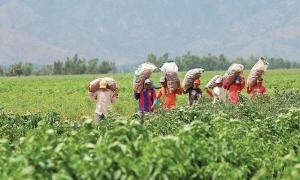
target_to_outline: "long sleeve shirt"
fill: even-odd
[[[99,89],[96,93],[96,108],[95,113],[99,114],[100,115],[105,115],[107,114],[109,109],[111,108],[112,104],[116,99],[117,98],[115,94],[112,90],[108,89]]]
[[[154,89],[149,89],[151,90],[144,90],[140,93],[135,93],[134,95],[136,100],[139,100],[139,108],[138,106],[139,112],[149,112],[154,110],[152,108],[156,100],[156,93]]]
[[[176,95],[181,95],[182,93],[181,89],[179,88],[175,91],[171,93],[169,89],[165,87],[163,87],[158,91],[157,95],[157,99],[163,98],[161,99],[163,99],[164,107],[167,109],[171,109],[176,107]]]

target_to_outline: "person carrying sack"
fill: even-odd
[[[214,83],[215,84],[212,88],[212,92],[208,87],[205,88],[207,93],[208,93],[209,96],[214,98],[213,102],[214,104],[220,102],[225,102],[225,91],[223,87],[222,88],[223,82],[222,77],[218,77],[218,79],[217,77]]]
[[[265,93],[266,93],[266,89],[263,85],[263,80],[261,77],[257,79],[257,82],[255,86],[254,84],[254,86],[250,88],[250,87],[247,88],[247,92],[248,94],[252,94],[252,97],[254,97],[262,95]]]
[[[115,102],[117,98],[117,94],[111,90],[112,89],[107,88],[108,84],[106,80],[102,80],[99,84],[99,90],[96,91],[95,95],[94,100],[96,100],[96,109],[95,111],[96,115],[96,119],[99,121],[103,120],[111,107],[113,102]]]
[[[235,78],[235,80],[232,84],[227,87],[226,86],[225,84],[223,88],[228,90],[228,96],[229,100],[231,103],[236,104],[238,103],[240,98],[239,97],[240,92],[244,89],[245,85],[245,80],[241,73]]]
[[[202,94],[202,92],[200,88],[199,89],[200,81],[201,80],[197,79],[193,82],[193,87],[192,87],[187,90],[188,94],[189,92],[188,105],[191,106],[201,98]]]
[[[152,81],[150,79],[146,79],[144,82],[143,90],[139,93],[135,92],[134,95],[135,99],[138,100],[139,100],[139,105],[138,110],[140,118],[140,123],[143,124],[144,122],[144,118],[145,112],[153,112],[155,105],[157,104],[156,93],[153,87]]]
[[[167,82],[166,77],[161,77],[160,80],[160,82],[162,86],[159,90],[157,94],[157,98],[158,100],[162,98],[163,100],[164,108],[167,109],[171,109],[176,108],[176,96],[182,94],[182,91],[179,84],[178,87],[175,91],[171,92],[167,85]]]

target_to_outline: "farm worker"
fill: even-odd
[[[262,78],[258,78],[257,80],[257,84],[252,87],[248,87],[247,89],[247,93],[250,94],[251,92],[252,96],[252,97],[256,97],[257,96],[262,95],[266,92],[266,88],[262,85],[263,81],[263,79]]]
[[[187,91],[189,94],[188,102],[189,106],[192,106],[194,102],[198,101],[201,97],[202,96],[202,92],[200,88],[199,87],[201,81],[198,79],[196,79],[193,83],[193,87],[189,88]]]
[[[146,79],[144,82],[144,84],[143,89],[141,93],[135,93],[134,95],[136,100],[139,100],[139,108],[138,108],[140,119],[140,123],[143,124],[144,122],[144,116],[145,112],[153,112],[155,105],[157,104],[156,93],[153,87],[152,81],[150,79]]]
[[[234,104],[238,103],[239,101],[239,93],[241,92],[245,85],[245,81],[243,76],[239,75],[238,75],[233,83],[228,87],[227,87],[229,94],[228,92],[229,100],[230,102]]]
[[[162,86],[159,90],[157,94],[157,98],[158,100],[162,98],[163,100],[164,108],[167,109],[172,109],[176,107],[176,96],[182,94],[182,91],[179,84],[178,86],[179,88],[173,92],[170,92],[169,88],[167,86],[167,81],[165,77],[161,77],[160,80],[160,82]]]
[[[212,92],[207,88],[206,87],[206,92],[207,92],[209,96],[214,98],[213,103],[221,102],[225,102],[225,91],[223,87],[222,88],[223,82],[221,77],[217,79],[216,79],[215,83],[217,84],[212,88]]]
[[[106,80],[102,80],[99,84],[99,89],[100,90],[96,91],[94,99],[96,100],[96,109],[95,111],[96,115],[96,119],[100,121],[103,119],[108,112],[108,110],[111,108],[113,101],[114,103],[117,97],[117,94],[110,89],[107,88],[108,84]]]

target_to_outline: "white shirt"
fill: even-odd
[[[111,108],[112,104],[116,99],[116,97],[113,91],[109,89],[101,89],[96,92],[97,101],[96,99],[96,108],[95,113],[99,114],[100,115],[106,115],[109,109]]]
[[[225,90],[221,87],[217,87],[217,86],[213,88],[212,93],[214,97],[214,99],[213,103],[219,102],[221,101],[225,102]]]

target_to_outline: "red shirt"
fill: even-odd
[[[262,85],[260,84],[258,84],[256,85],[251,88],[247,88],[247,93],[249,94],[251,93],[254,98],[255,96],[264,94],[266,92],[266,88]]]
[[[228,87],[229,95],[229,100],[230,102],[235,104],[239,102],[239,92],[243,90],[241,89],[243,89],[245,85],[245,81],[243,77],[241,76],[240,75],[241,80],[241,84],[240,82],[239,84],[235,82]]]

